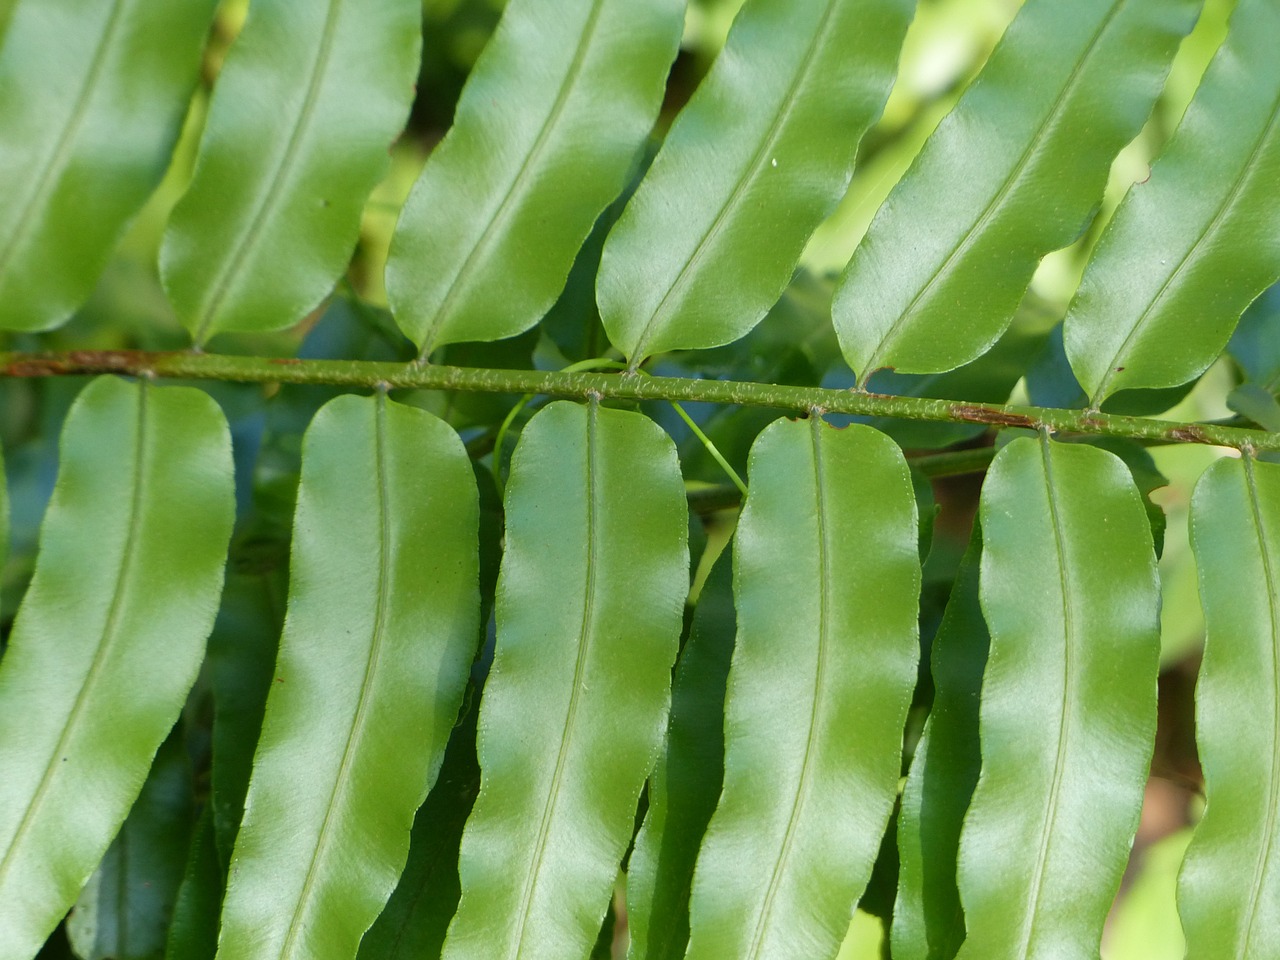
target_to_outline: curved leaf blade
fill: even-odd
[[[120,233],[158,183],[168,165],[199,70],[204,43],[217,0],[163,3],[146,0],[125,0],[88,4],[75,0],[39,0],[17,4],[0,49],[0,329],[37,331],[63,323],[88,297]]]
[[[671,712],[665,748],[648,782],[649,808],[630,857],[627,874],[627,918],[630,960],[680,960],[684,957],[689,933],[688,907],[696,857],[704,833],[720,797],[723,778],[723,731],[725,690],[734,641],[736,620],[733,603],[731,553],[727,550],[717,560],[699,595],[690,634],[674,673]]]
[[[1138,821],[1154,741],[1159,650],[1159,589],[1149,521],[1128,469],[1116,456],[1093,446],[1057,443],[1043,437],[1015,439],[998,454],[984,484],[980,513],[984,541],[980,575],[981,606],[991,635],[980,709],[982,772],[961,832],[958,882],[968,933],[958,958],[1097,958],[1103,925],[1125,867]]]
[[[1219,955],[1248,960],[1259,960],[1273,953],[1280,934],[1280,821],[1280,501],[1280,467],[1247,457],[1214,462],[1199,482],[1192,499],[1191,531],[1207,625],[1205,651],[1196,691],[1196,728],[1208,799],[1205,814],[1194,835],[1179,877],[1178,902],[1190,956]]]
[[[976,521],[971,543],[959,569],[948,604],[932,645],[930,665],[936,694],[904,787],[898,821],[899,881],[892,923],[893,956],[899,960],[952,960],[965,937],[965,925],[956,880],[957,859],[963,819],[978,780],[981,765],[978,706],[989,637],[979,602],[979,572],[981,552],[981,527]]]
[[[860,424],[837,431],[816,417],[808,421],[776,421],[759,436],[750,457],[749,492],[734,539],[738,630],[726,696],[724,789],[699,854],[690,909],[689,959],[802,960],[835,956],[846,933],[859,895],[868,880],[897,794],[904,723],[916,678],[918,597],[920,588],[916,504],[906,460],[891,439]]]
[[[612,894],[617,871],[632,834],[635,809],[645,779],[657,758],[669,704],[671,679],[688,587],[687,510],[673,442],[642,414],[563,401],[549,404],[528,423],[515,450],[506,495],[506,544],[497,591],[495,656],[479,711],[480,793],[463,836],[460,863],[462,897],[443,950],[446,959],[562,960],[590,955]]]
[[[104,376],[86,387],[72,408],[63,431],[59,477],[42,529],[35,574],[20,607],[0,670],[0,874],[0,958],[22,960],[34,955],[99,863],[141,789],[155,753],[177,719],[200,664],[216,612],[234,513],[233,472],[229,431],[219,408],[205,393],[189,388],[156,388]]]
[[[1065,321],[1065,345],[1074,371],[1095,406],[1118,389],[1174,386],[1197,377],[1221,354],[1245,308],[1280,275],[1280,106],[1280,8],[1268,0],[1242,0],[1233,13],[1228,37],[1212,62],[1176,134],[1152,168],[1150,179],[1131,188],[1100,242]]]
[[[220,331],[270,331],[292,325],[317,306],[328,293],[350,259],[364,202],[388,166],[387,148],[408,116],[421,43],[418,0],[330,0],[300,4],[289,0],[256,0],[219,76],[191,184],[173,212],[161,249],[161,273],[168,296],[198,346]]]
[[[669,67],[676,54],[683,25],[684,0],[510,0],[497,29],[467,81],[452,129],[429,159],[404,208],[394,236],[387,271],[388,296],[398,323],[426,357],[435,347],[459,341],[494,340],[520,334],[548,312],[563,287],[575,256],[599,215],[621,191],[658,113]]]
[[[850,181],[856,147],[887,99],[913,5],[907,0],[750,0],[740,13],[710,73],[677,118],[652,167],[606,241],[596,292],[609,340],[637,367],[649,355],[680,348],[705,348],[734,341],[756,326],[781,295],[809,236],[838,203]]]
[[[1054,0],[1029,0],[1014,19],[981,74],[931,136],[918,157],[878,213],[838,285],[832,312],[844,353],[862,383],[880,367],[907,373],[933,373],[953,369],[983,354],[1008,327],[1042,256],[1072,243],[1088,223],[1101,200],[1112,159],[1137,134],[1150,113],[1179,42],[1193,24],[1200,0],[1085,0],[1065,5]]]
[[[413,816],[438,772],[468,676],[478,627],[478,495],[466,451],[451,428],[424,410],[389,402],[383,393],[376,398],[341,396],[320,409],[305,437],[291,558],[289,607],[223,906],[218,960],[281,958],[350,958],[393,891],[406,859]]]

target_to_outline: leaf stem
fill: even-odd
[[[690,401],[767,407],[806,415],[814,408],[833,413],[932,421],[977,423],[993,427],[1015,427],[1063,433],[1114,436],[1169,443],[1197,443],[1260,451],[1280,451],[1280,433],[1215,424],[1177,422],[1069,409],[987,404],[874,394],[856,391],[731,381],[561,371],[511,370],[360,361],[248,357],[190,352],[78,351],[42,354],[0,353],[0,379],[112,373],[137,376],[285,384],[323,384],[353,388],[417,389],[516,394],[530,393],[569,398]]]

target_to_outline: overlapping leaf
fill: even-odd
[[[1097,958],[1104,921],[1123,873],[1138,820],[1154,737],[1159,641],[1159,590],[1149,522],[1127,467],[1112,454],[1091,446],[1061,444],[1045,438],[1013,440],[997,457],[985,482],[981,503],[983,543],[979,593],[991,640],[980,709],[982,771],[960,838],[959,887],[967,931],[960,960],[1049,957]]]
[[[511,0],[495,33],[472,72],[458,105],[454,126],[430,159],[406,204],[393,241],[387,276],[388,295],[399,325],[427,356],[436,346],[467,340],[492,340],[512,336],[532,326],[555,303],[576,255],[601,212],[620,192],[658,113],[667,71],[676,53],[683,24],[683,0]]]
[[[222,414],[207,394],[188,388],[155,388],[103,377],[87,386],[73,408],[63,432],[59,478],[42,530],[36,571],[18,614],[0,670],[0,924],[0,956],[6,960],[30,959],[65,913],[101,859],[142,786],[154,754],[176,720],[199,667],[216,611],[234,508],[230,437]]]
[[[980,356],[1007,328],[1041,257],[1076,240],[1099,204],[1113,157],[1137,134],[1151,110],[1180,39],[1193,25],[1199,0],[1028,0],[991,56],[985,69],[926,143],[918,159],[881,208],[841,280],[832,311],[846,357],[862,382],[882,366],[911,374],[947,371]]]
[[[978,741],[978,705],[989,638],[979,603],[980,527],[975,527],[970,547],[958,571],[947,608],[932,645],[931,670],[936,694],[905,785],[898,820],[899,879],[892,928],[893,949],[896,960],[952,960],[966,933],[956,880],[957,855],[963,818],[978,779],[981,762]]]
[[[1179,908],[1191,957],[1218,956],[1255,960],[1272,956],[1280,939],[1280,466],[1246,458],[1218,460],[1202,477],[1193,496],[1191,530],[1208,630],[1197,690],[1196,730],[1209,801],[1186,856],[1179,883]]]
[[[1230,35],[1214,60],[1171,143],[1153,167],[1149,180],[1131,189],[1103,237],[1065,322],[1065,345],[1073,368],[1095,406],[1119,388],[1174,386],[1198,376],[1222,351],[1243,311],[1256,296],[1280,277],[1280,96],[1280,10],[1272,0],[1242,0],[1232,16]]]
[[[318,413],[305,438],[291,559],[289,607],[223,906],[218,956],[221,960],[279,958],[354,958],[361,937],[385,905],[404,865],[413,815],[437,772],[461,701],[478,629],[477,493],[462,441],[445,424],[424,411],[385,400],[345,396],[333,400]]]
[[[174,211],[162,248],[161,265],[166,289],[182,321],[199,345],[221,330],[273,330],[292,325],[321,302],[349,261],[365,199],[388,167],[387,147],[403,125],[412,97],[421,42],[418,0],[329,0],[301,3],[290,0],[256,0],[219,77],[191,185]]]
[[[163,176],[198,74],[203,46],[217,0],[157,3],[152,0],[26,0],[16,5],[0,46],[0,330],[42,330],[63,322],[88,297],[118,236]],[[7,11],[0,8],[1,28]]]
[[[720,795],[723,778],[723,740],[724,696],[735,632],[731,555],[727,552],[718,559],[699,596],[692,627],[674,675],[671,713],[665,749],[648,783],[648,812],[635,842],[627,873],[627,912],[630,960],[682,960],[689,935],[688,905],[697,851]]]
[[[506,495],[506,544],[497,592],[495,658],[482,698],[479,726],[480,793],[463,837],[460,862],[462,897],[443,951],[447,960],[532,960],[586,957],[596,940],[632,830],[636,803],[660,747],[687,586],[687,511],[673,443],[651,420],[637,413],[556,401],[539,412],[526,427],[514,454]]]
[[[612,343],[637,366],[652,354],[679,348],[704,348],[736,340],[759,322],[783,291],[806,241],[848,187],[858,141],[883,109],[913,5],[905,0],[748,0],[710,73],[676,120],[656,160],[606,242],[598,285],[600,312]]]
[[[833,957],[848,928],[856,900],[867,882],[897,793],[904,722],[916,676],[916,614],[920,584],[915,501],[907,464],[892,440],[861,424],[836,431],[816,417],[807,422],[777,421],[763,432],[751,452],[749,493],[735,538],[735,591],[739,623],[726,699],[724,788],[698,857],[690,910],[689,960]]]

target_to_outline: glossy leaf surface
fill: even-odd
[[[668,69],[677,51],[683,23],[683,0],[511,0],[497,29],[471,74],[457,108],[454,126],[430,158],[400,217],[388,266],[387,293],[400,326],[424,353],[450,342],[507,338],[527,329],[549,310],[564,286],[575,256],[599,215],[620,192],[658,113]]]
[[[867,882],[897,793],[904,723],[916,677],[918,600],[920,585],[915,499],[908,469],[899,449],[885,436],[861,424],[838,430],[816,420],[774,422],[757,439],[750,460],[749,492],[735,536],[734,588],[739,623],[726,697],[724,789],[699,853],[690,908],[689,959],[804,960],[835,955],[851,921],[856,900]]]
[[[1185,859],[1179,881],[1179,908],[1191,956],[1227,956],[1241,960],[1260,960],[1273,954],[1280,933],[1280,717],[1280,466],[1247,459],[1220,459],[1202,476],[1192,500],[1191,531],[1207,625],[1205,651],[1196,692],[1196,727],[1208,803]]]
[[[671,714],[664,751],[648,784],[648,813],[636,839],[627,870],[627,913],[630,960],[682,960],[689,935],[688,906],[698,848],[720,796],[723,779],[723,741],[724,699],[736,625],[732,589],[732,559],[728,550],[718,558],[698,598],[691,631],[674,673]]]
[[[120,233],[146,200],[167,168],[199,70],[203,46],[217,0],[156,3],[152,0],[28,0],[17,5],[0,46],[0,330],[43,330],[65,321],[89,295]]]
[[[705,348],[734,341],[758,323],[782,293],[813,229],[832,211],[849,184],[858,141],[884,107],[912,8],[909,0],[751,0],[742,9],[710,73],[677,118],[649,172],[606,242],[597,289],[603,322],[613,344],[636,365],[650,355],[678,348]]]
[[[86,387],[73,407],[62,434],[60,475],[42,529],[35,574],[18,614],[0,670],[0,894],[0,958],[30,958],[74,901],[107,849],[143,785],[153,757],[177,719],[198,670],[217,607],[234,510],[231,447],[225,419],[209,396],[193,389],[145,387],[104,376]]]
[[[1174,138],[1153,167],[1149,180],[1132,187],[1103,237],[1065,322],[1065,346],[1077,376],[1095,405],[1120,388],[1173,386],[1198,376],[1221,353],[1246,306],[1280,276],[1280,97],[1280,9],[1270,0],[1242,0],[1233,14],[1229,36],[1208,71]]]
[[[144,787],[114,841],[78,899],[66,922],[67,938],[81,960],[150,960],[163,955],[177,894],[184,875],[193,818],[192,772],[180,724],[159,749]]]
[[[981,605],[991,636],[980,710],[982,770],[960,837],[959,887],[968,933],[959,958],[1075,958],[1097,960],[1104,921],[1125,867],[1137,825],[1153,745],[1159,646],[1159,586],[1148,518],[1128,469],[1116,456],[1094,447],[1041,439],[1014,439],[996,458],[984,484],[980,514],[984,541],[980,577]]]
[[[841,280],[832,310],[846,359],[862,380],[884,366],[908,373],[942,372],[961,365],[984,353],[1007,328],[1042,256],[1072,243],[1088,223],[1101,200],[1111,162],[1122,147],[1140,131],[1158,95],[1179,40],[1193,26],[1199,0],[1085,0],[1065,5],[1055,0],[1027,0],[980,75],[926,143],[920,155],[881,208]]]
[[[965,937],[965,924],[955,877],[962,821],[980,774],[978,705],[989,639],[979,602],[980,528],[976,524],[970,546],[961,564],[943,618],[931,646],[931,670],[935,692],[932,707],[917,747],[902,795],[897,834],[900,868],[892,925],[893,952],[896,960],[952,960]]]
[[[290,0],[256,0],[219,76],[191,184],[173,212],[160,257],[165,286],[176,311],[198,345],[223,330],[274,330],[292,325],[317,306],[329,292],[351,256],[365,199],[387,169],[387,148],[404,123],[412,96],[421,42],[418,0],[328,0],[300,3]]]
[[[595,943],[632,830],[637,801],[660,748],[687,588],[687,511],[674,445],[653,421],[637,413],[557,401],[542,409],[525,428],[514,454],[506,494],[506,543],[497,591],[495,656],[480,706],[478,751],[482,777],[480,793],[463,837],[460,862],[462,898],[444,947],[447,959],[530,960],[587,957]]]
[[[224,903],[218,954],[220,960],[280,958],[350,958],[390,895],[404,866],[413,816],[437,773],[459,706],[474,651],[478,617],[477,492],[463,445],[452,429],[427,412],[379,398],[346,395],[322,407],[305,436],[290,566],[289,606]]]

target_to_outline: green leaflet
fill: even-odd
[[[1241,0],[1232,17],[1229,36],[1212,63],[1175,136],[1153,168],[1149,180],[1131,188],[1099,244],[1065,322],[1065,344],[1073,368],[1095,405],[1120,388],[1176,386],[1197,376],[1221,353],[1246,306],[1280,275],[1280,64],[1280,9],[1273,0]]]
[[[703,348],[731,342],[755,326],[784,291],[807,239],[838,202],[849,184],[858,141],[884,108],[913,4],[904,0],[749,0],[736,20],[724,48],[705,80],[676,120],[654,164],[605,243],[597,291],[603,322],[613,344],[637,366],[651,355],[676,348]]]
[[[291,555],[289,606],[223,907],[218,960],[355,958],[360,938],[382,910],[404,866],[413,816],[435,778],[458,710],[474,650],[478,618],[477,492],[465,449],[453,430],[423,409],[347,394],[324,405],[303,440],[303,457]]]
[[[196,675],[215,616],[234,511],[230,437],[222,413],[205,393],[189,388],[155,388],[103,376],[84,388],[63,428],[59,477],[42,529],[35,573],[18,613],[0,669],[0,931],[0,959],[29,960],[68,909],[103,856],[142,787],[152,759],[177,718]]]
[[[246,22],[219,77],[190,187],[174,210],[161,250],[161,269],[168,296],[198,346],[223,330],[269,331],[292,325],[320,303],[350,260],[365,199],[388,167],[387,147],[400,130],[410,107],[421,42],[419,0],[253,0]]]
[[[0,329],[35,331],[54,327],[68,318],[89,295],[126,223],[135,215],[166,170],[201,63],[201,54],[217,0],[158,2],[154,0],[24,0],[15,7],[0,50]]]
[[[387,271],[388,295],[399,325],[426,356],[436,347],[457,341],[502,339],[523,332],[548,312],[563,287],[576,254],[600,214],[621,191],[660,108],[667,71],[679,48],[685,0],[510,0],[497,29],[470,76],[457,109],[454,126],[429,160],[406,204],[395,233]]]
[[[186,865],[193,818],[192,772],[182,725],[178,725],[159,749],[147,779],[127,819],[67,919],[66,932],[72,948],[82,960],[152,960],[163,955],[171,917]]]
[[[218,933],[218,917],[224,885],[224,875],[220,866],[211,807],[206,806],[194,830],[183,878],[178,893],[168,933],[165,960],[214,960]]]
[[[920,585],[915,498],[907,465],[896,445],[874,429],[857,424],[838,431],[815,417],[809,421],[775,421],[759,436],[750,455],[750,491],[735,534],[734,577],[738,630],[726,696],[724,790],[698,857],[690,910],[689,960],[816,960],[835,957],[870,873],[897,793],[904,722],[916,679],[918,598]]]
[[[0,571],[2,571],[8,556],[10,535],[9,522],[9,509],[7,477],[4,464],[3,448],[0,446]]]
[[[1015,439],[997,455],[983,487],[980,512],[984,542],[980,578],[981,603],[991,638],[980,709],[982,772],[961,833],[958,883],[969,935],[958,955],[962,960],[1097,959],[1103,924],[1122,875],[1137,824],[1154,740],[1159,641],[1159,587],[1148,519],[1128,469],[1115,455],[1091,446],[1057,443],[1043,437]]]
[[[932,645],[931,668],[935,690],[933,705],[915,753],[904,790],[898,819],[899,881],[892,926],[893,953],[896,960],[952,960],[966,933],[956,880],[957,855],[963,818],[978,780],[980,767],[978,703],[989,638],[979,601],[979,571],[982,543],[980,526],[976,521],[971,543],[959,569],[944,616]]]
[[[948,371],[983,354],[1007,328],[1042,256],[1076,240],[1100,202],[1113,158],[1141,129],[1160,91],[1179,39],[1192,27],[1200,0],[1027,0],[980,75],[926,143],[920,155],[881,208],[839,283],[832,311],[845,355],[862,383],[879,368],[892,367],[903,373]]]
[[[629,861],[627,880],[627,911],[630,960],[682,960],[689,935],[688,904],[696,857],[707,825],[719,800],[723,777],[723,727],[725,687],[734,643],[735,619],[732,590],[732,559],[728,550],[718,558],[698,598],[691,631],[675,671],[665,750],[651,775],[648,787],[649,808]]]
[[[1207,639],[1196,692],[1196,729],[1208,800],[1203,820],[1197,828],[1180,875],[1178,901],[1190,957],[1230,957],[1234,960],[1260,960],[1274,956],[1280,937],[1280,851],[1276,850],[1280,807],[1280,466],[1255,461],[1249,457],[1216,461],[1198,483],[1191,506],[1191,531],[1207,625]]]
[[[526,426],[514,454],[506,494],[506,544],[497,591],[495,657],[483,695],[479,719],[480,793],[462,839],[460,866],[462,897],[445,945],[446,960],[581,960],[592,952],[628,842],[642,786],[658,755],[669,704],[670,684],[688,586],[687,511],[674,445],[655,423],[638,413],[560,401],[545,406]]]

